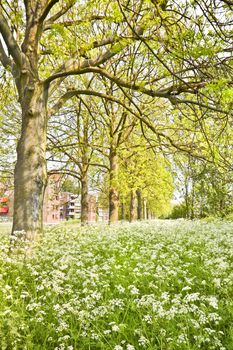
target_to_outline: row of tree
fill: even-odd
[[[127,214],[132,222],[136,217],[136,204],[137,200],[140,208],[144,202],[145,212],[149,210],[156,216],[164,214],[169,210],[172,195],[173,181],[169,171],[169,164],[159,152],[156,153],[156,147],[151,145],[142,134],[139,121],[135,116],[126,111],[123,106],[102,98],[83,98],[79,100],[73,99],[66,108],[60,110],[60,114],[53,117],[49,123],[49,145],[48,149],[50,153],[49,164],[54,164],[49,173],[69,174],[80,182],[81,202],[81,222],[86,223],[88,215],[88,187],[99,194],[102,205],[109,208],[109,223],[117,222],[119,215],[119,207],[122,208],[122,218]],[[123,208],[130,197],[130,214]],[[142,218],[142,214],[138,214],[139,218]]]
[[[47,152],[49,139],[49,152],[58,147],[63,154],[60,160],[72,157],[79,170],[79,176],[84,188],[92,155],[102,147],[99,157],[103,157],[107,147],[108,165],[106,159],[101,161],[102,167],[109,168],[109,184],[110,216],[114,222],[119,204],[119,195],[115,179],[119,168],[119,155],[126,151],[122,164],[128,156],[133,160],[132,149],[139,142],[130,138],[138,132],[147,140],[145,149],[157,150],[169,157],[177,152],[222,165],[227,158],[222,150],[222,143],[213,146],[212,126],[220,132],[232,116],[232,1],[204,0],[193,1],[115,0],[85,0],[81,2],[74,0],[28,0],[20,1],[2,0],[0,6],[0,72],[6,81],[13,80],[21,111],[20,130],[17,146],[17,158],[14,174],[14,211],[13,230],[24,230],[32,241],[42,229],[42,210],[44,193],[47,181]],[[76,119],[77,154],[72,154],[64,141],[66,137],[72,145],[71,128],[69,122]],[[133,197],[134,191],[141,190],[140,185],[132,185],[133,180],[127,184]],[[124,169],[132,169],[134,161],[124,164]],[[73,108],[72,112],[62,113],[63,108]],[[98,143],[94,153],[92,148],[97,138]],[[106,124],[108,129],[106,142]]]

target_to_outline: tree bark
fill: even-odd
[[[88,178],[87,173],[88,172],[84,171],[81,178],[81,225],[83,226],[88,223]]]
[[[38,234],[42,232],[43,228],[43,203],[44,193],[47,181],[46,157],[47,123],[47,114],[46,110],[47,96],[47,92],[43,85],[38,80],[24,96],[21,101],[22,113],[22,124],[21,135],[17,147],[17,160],[14,173],[14,210],[12,234],[16,231],[25,231],[26,238],[31,241],[35,240]]]
[[[109,198],[109,224],[114,223],[118,221],[119,203],[119,193],[117,185],[118,167],[118,162],[117,155],[115,151],[115,150],[110,149],[110,153],[109,157],[110,163],[110,177]]]
[[[124,199],[121,204],[121,219],[124,220],[125,220],[125,206]]]
[[[143,216],[144,220],[147,220],[147,201],[144,197],[143,202]]]
[[[189,218],[190,214],[189,201],[189,196],[188,183],[188,179],[189,178],[185,177],[184,186],[185,191],[184,195],[185,201],[186,213],[185,217],[186,215],[186,218]]]
[[[196,184],[194,180],[192,182],[191,198],[190,213],[190,217],[188,217],[192,220],[194,219],[195,215],[195,207],[194,209],[195,201],[196,194],[195,191],[195,186]]]
[[[141,191],[139,190],[136,191],[137,197],[137,218],[138,220],[142,220],[142,198]]]
[[[136,220],[137,216],[137,199],[136,192],[135,190],[131,190],[130,199],[130,222],[132,222]]]

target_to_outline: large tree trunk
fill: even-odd
[[[139,190],[136,191],[137,197],[137,204],[138,202],[137,209],[137,216],[138,220],[142,220],[142,198],[141,191]]]
[[[192,184],[191,196],[190,207],[190,217],[188,217],[192,220],[194,219],[195,215],[195,207],[194,209],[195,201],[196,194],[195,191],[195,186],[196,184],[194,180],[193,179]]]
[[[184,184],[185,194],[184,192],[185,204],[186,212],[185,214],[186,218],[189,218],[190,214],[189,201],[190,200],[189,197],[188,182],[188,180],[186,176],[185,178]]]
[[[143,202],[143,216],[144,220],[147,220],[147,201],[144,197]]]
[[[136,220],[137,218],[137,199],[136,192],[135,190],[131,190],[130,197],[130,222],[132,222]]]
[[[118,168],[118,162],[117,155],[115,151],[111,149],[110,152],[109,158],[110,162],[110,177],[109,198],[109,224],[114,223],[118,221],[119,203],[119,193],[117,184]]]
[[[124,198],[121,204],[121,219],[124,220],[125,220],[125,207]]]
[[[22,124],[21,135],[17,147],[17,160],[14,175],[14,210],[12,234],[16,231],[24,231],[27,239],[31,241],[35,240],[38,234],[42,232],[43,226],[43,203],[44,193],[47,181],[46,160],[46,137],[47,114],[46,110],[47,96],[47,91],[40,82],[36,82],[33,87],[26,93],[21,101],[22,111]]]
[[[84,225],[88,223],[88,180],[87,171],[84,171],[81,178],[81,225]]]

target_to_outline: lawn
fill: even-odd
[[[121,224],[110,227],[106,225],[96,225],[88,227],[60,226],[48,229],[43,239],[35,250],[32,258],[26,259],[21,255],[8,255],[8,239],[6,233],[0,234],[0,349],[36,349],[71,350],[131,350],[136,349],[157,350],[185,350],[204,349],[233,350],[233,286],[232,258],[233,254],[233,223],[218,221],[210,223],[195,221],[176,220],[178,221],[158,221],[130,224]]]
[[[5,234],[10,234],[11,230],[12,224],[7,222],[8,223],[4,223],[0,222],[0,235]]]

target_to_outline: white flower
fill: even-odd
[[[112,328],[113,333],[114,332],[118,332],[120,330],[118,326],[117,325],[113,325]]]
[[[117,289],[119,293],[124,293],[125,292],[125,288],[121,285],[117,285],[116,288]]]
[[[149,324],[152,324],[152,319],[151,315],[145,315],[143,318],[144,321]]]
[[[211,297],[207,297],[209,298],[207,299],[210,305],[211,306],[216,309],[218,309],[218,301],[216,297],[214,296],[209,296]]]
[[[186,342],[186,338],[185,334],[180,334],[178,337],[177,341],[180,345],[181,344]]]
[[[182,291],[185,291],[193,289],[189,286],[186,286],[182,288]]]
[[[141,336],[138,341],[139,345],[145,347],[148,343],[149,341],[143,336]]]
[[[127,350],[135,350],[135,347],[133,345],[129,344],[127,344],[126,347]]]
[[[140,293],[139,294],[139,289],[135,286],[133,285],[131,285],[127,288],[129,289],[131,294],[134,295],[139,295]]]

